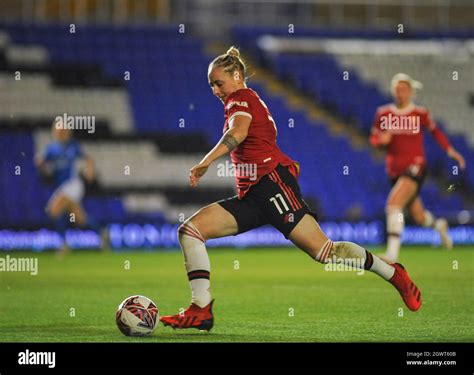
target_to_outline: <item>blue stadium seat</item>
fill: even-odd
[[[53,62],[98,63],[109,76],[122,80],[125,69],[131,72],[132,79],[126,82],[136,131],[141,134],[159,130],[173,133],[199,130],[206,134],[211,142],[216,142],[221,136],[223,106],[211,94],[206,77],[209,58],[204,52],[201,41],[176,33],[176,27],[79,27],[75,34],[69,34],[67,25],[22,27],[10,25],[3,27],[16,43],[45,45]],[[282,149],[302,164],[300,183],[303,194],[319,206],[322,218],[330,220],[345,220],[349,209],[360,207],[363,219],[383,218],[385,201],[389,188],[383,164],[373,159],[367,150],[356,150],[347,138],[330,134],[324,124],[316,124],[308,119],[305,113],[289,108],[284,98],[270,95],[263,87],[251,81],[250,86],[258,92],[267,103],[276,121],[279,133],[278,142]],[[258,27],[238,27],[232,31],[237,45],[253,53],[256,58],[269,64],[280,78],[293,80],[300,90],[314,96],[320,103],[333,109],[343,118],[352,121],[367,135],[371,127],[375,108],[388,100],[376,87],[365,84],[355,72],[350,72],[351,80],[342,80],[342,69],[333,57],[325,55],[299,55],[281,54],[267,60],[256,44],[258,36],[266,34],[287,35],[287,30]],[[28,185],[27,179],[12,180],[2,167],[0,189],[0,222],[21,223],[26,217],[32,221],[47,220],[42,207],[51,193],[43,184]],[[102,221],[121,221],[127,215],[121,201],[113,198],[87,198],[85,204]],[[433,210],[445,211],[461,208],[463,203],[456,194],[447,196],[432,184],[427,182],[422,193]],[[361,31],[356,34],[352,31],[296,28],[296,35],[322,37],[332,36],[345,38],[356,35],[371,39],[393,37],[395,31],[379,32]],[[0,137],[0,147],[14,143],[17,150],[23,150],[31,156],[34,151],[31,135],[5,134]],[[429,167],[434,168],[450,166],[443,153],[428,135],[426,141]],[[6,163],[10,166],[22,161],[28,174],[35,174],[31,157],[22,160],[19,155],[7,155]],[[462,138],[454,137],[453,142],[466,156],[474,164],[474,154]],[[186,129],[177,127],[179,118],[186,119]],[[471,172],[466,178],[474,187],[474,176]],[[346,164],[351,172],[343,176],[343,168]],[[31,199],[33,191],[43,199]],[[18,206],[13,208],[9,202],[18,201]],[[157,213],[154,219],[165,219]],[[294,120],[291,128],[289,119]]]

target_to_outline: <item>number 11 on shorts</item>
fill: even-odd
[[[283,214],[283,212],[285,212],[289,211],[289,208],[283,197],[279,192],[278,194],[274,195],[276,196],[270,198],[269,200],[274,203],[279,213],[279,214]],[[282,210],[279,203],[278,204],[277,197],[281,202],[281,203],[284,207],[285,211]]]

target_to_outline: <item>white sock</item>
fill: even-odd
[[[422,224],[423,227],[433,227],[435,222],[435,219],[431,212],[427,210],[425,210],[424,213],[424,220]]]
[[[387,208],[387,215],[386,213],[387,221],[387,248],[385,256],[386,260],[390,262],[396,262],[398,259],[400,247],[401,242],[400,237],[404,227],[404,218],[402,210],[400,208],[391,206]]]
[[[447,230],[448,227],[447,222],[445,218],[439,218],[434,221],[433,228],[439,233],[440,233]]]
[[[185,260],[185,264],[192,293],[192,302],[201,307],[208,305],[211,301],[210,286],[210,263],[206,248],[204,239],[192,222],[188,221],[180,226],[178,230],[178,237],[183,253]]]
[[[357,244],[350,242],[343,241],[333,242],[328,239],[315,258],[318,261],[322,263],[337,262],[338,259],[343,259],[344,263],[355,268],[368,270],[377,274],[386,280],[390,280],[395,271],[394,267],[381,260],[381,259]]]

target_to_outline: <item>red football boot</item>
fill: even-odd
[[[208,305],[202,308],[197,305],[193,303],[181,314],[165,316],[160,317],[160,321],[166,326],[170,326],[174,329],[179,328],[177,329],[197,328],[195,329],[210,331],[213,326],[213,318],[212,307],[214,300],[212,300]]]
[[[397,263],[390,263],[395,269],[395,273],[389,281],[399,292],[403,300],[408,308],[412,311],[417,311],[421,307],[422,301],[421,297],[421,293],[417,286],[413,282],[410,278],[407,272],[401,264]]]

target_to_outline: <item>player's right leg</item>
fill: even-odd
[[[364,269],[375,273],[391,283],[399,292],[406,305],[410,310],[415,311],[419,309],[421,305],[421,294],[419,290],[409,277],[403,266],[397,263],[393,264],[388,264],[364,248],[354,243],[345,241],[333,242],[327,238],[314,218],[310,215],[306,213],[289,235],[289,238],[294,244],[307,253],[314,259],[322,263],[341,262],[355,268]]]
[[[186,268],[192,291],[192,302],[201,307],[208,305],[211,301],[211,297],[209,289],[210,285],[210,263],[207,251],[205,246],[205,242],[210,239],[223,237],[236,234],[238,230],[238,226],[235,218],[218,203],[214,203],[201,209],[184,222],[178,229],[178,239],[183,252]]]
[[[58,191],[53,194],[47,205],[45,210],[47,214],[51,219],[57,232],[60,236],[63,242],[61,246],[58,250],[58,255],[63,256],[69,249],[65,241],[65,234],[67,227],[67,223],[64,216],[69,210],[70,200],[61,192]]]
[[[70,200],[69,209],[70,214],[74,214],[74,220],[76,225],[80,227],[85,227],[87,223],[87,215],[84,210],[80,203]]]
[[[418,187],[417,182],[411,178],[403,175],[397,181],[391,190],[387,200],[386,207],[387,242],[387,249],[384,258],[387,262],[396,262],[398,259],[400,247],[400,238],[404,228],[404,218],[403,211],[407,204],[416,196]]]
[[[86,221],[86,216],[79,203],[84,195],[84,187],[82,181],[78,178],[71,178],[71,179],[64,181],[55,191],[47,204],[46,211],[55,224],[56,229],[62,238],[63,240],[63,244],[59,250],[59,255],[66,253],[69,249],[64,237],[67,226],[67,222],[63,217],[66,213],[69,214],[68,221],[79,225]]]
[[[410,214],[416,223],[421,226],[425,227],[429,227],[434,229],[440,234],[442,245],[449,250],[451,250],[453,246],[453,242],[448,232],[449,227],[446,218],[435,218],[430,211],[426,210],[420,197],[417,197],[408,207]]]
[[[88,215],[83,207],[79,201],[73,200],[71,198],[69,206],[69,212],[74,215],[75,225],[83,229],[88,229],[93,231],[99,235],[101,241],[100,248],[103,250],[107,250],[109,243],[107,228],[101,228],[97,221],[90,215]]]
[[[163,316],[159,319],[164,325],[182,329],[185,328],[196,328],[202,330],[210,330],[213,325],[212,301],[210,290],[210,262],[205,245],[205,243],[208,239],[224,237],[238,233],[238,225],[234,216],[225,209],[218,203],[214,203],[201,209],[183,223],[178,230],[178,238],[184,256],[186,269],[192,293],[192,297],[191,304],[187,310],[180,314],[168,316]]]
[[[58,218],[66,212],[68,208],[69,204],[69,199],[63,194],[54,194],[50,201],[48,203],[46,207],[46,212],[50,218],[54,220]]]
[[[67,227],[67,223],[64,216],[68,211],[70,202],[68,198],[64,194],[60,192],[55,192],[52,196],[48,202],[45,209],[46,213],[54,223],[54,227],[64,241],[64,236],[66,232]],[[65,250],[65,248],[61,248],[60,250]]]

